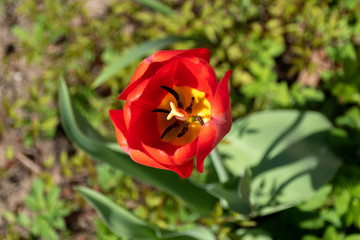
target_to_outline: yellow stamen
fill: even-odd
[[[185,121],[188,120],[189,117],[186,111],[180,108],[176,107],[176,105],[172,102],[170,102],[171,112],[168,114],[167,119],[168,120],[169,120],[173,117],[181,121]]]

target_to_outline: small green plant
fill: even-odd
[[[43,181],[37,178],[33,183],[30,194],[26,197],[25,202],[26,207],[31,211],[29,215],[22,212],[16,215],[15,215],[10,212],[6,212],[5,216],[8,220],[13,218],[13,223],[19,224],[29,232],[29,237],[39,237],[43,239],[52,240],[59,239],[58,231],[65,231],[66,227],[64,217],[68,215],[70,211],[70,209],[65,202],[59,199],[60,195],[60,188],[56,186],[52,186],[47,190],[45,190],[45,186]]]

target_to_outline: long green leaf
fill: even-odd
[[[159,12],[165,15],[171,15],[176,13],[171,9],[171,8],[164,4],[156,0],[134,0],[140,3],[146,7],[147,7],[151,9]]]
[[[219,144],[218,149],[223,158],[223,163],[234,176],[241,176],[246,168],[251,168],[251,176],[250,185],[241,192],[249,196],[249,201],[255,210],[252,214],[266,215],[295,205],[309,198],[333,177],[341,162],[339,158],[331,151],[331,146],[327,143],[332,125],[322,114],[314,112],[303,112],[295,110],[278,110],[256,113],[235,122],[230,132],[225,138],[225,144]],[[236,202],[237,186],[226,189],[227,196],[231,196],[231,202]],[[219,188],[217,192],[225,190]]]
[[[212,196],[208,193],[202,187],[196,186],[187,179],[182,179],[174,173],[170,171],[161,170],[148,167],[138,164],[130,159],[128,155],[121,152],[120,148],[117,150],[114,149],[114,145],[104,141],[99,141],[94,138],[88,137],[80,128],[75,115],[68,89],[64,80],[61,81],[59,96],[59,103],[61,122],[64,130],[71,141],[90,155],[95,159],[109,164],[136,178],[153,185],[171,194],[180,198],[191,208],[195,211],[201,214],[208,215],[211,213],[216,203],[217,199]]]
[[[215,240],[215,237],[212,232],[208,229],[204,227],[197,227],[181,232],[179,232],[163,233],[160,238],[160,239],[165,240]]]
[[[209,229],[200,226],[181,232],[176,232],[165,230],[161,230],[154,226],[140,219],[125,209],[117,205],[112,201],[100,193],[85,187],[78,187],[77,190],[96,210],[107,227],[115,234],[120,237],[124,237],[134,239],[152,239],[175,240],[216,240],[213,234]]]
[[[88,188],[82,187],[78,187],[77,190],[96,210],[99,214],[101,218],[108,228],[114,233],[119,236],[123,237],[139,239],[157,239],[157,234],[155,229],[150,225],[144,221],[134,216],[133,214],[122,208],[101,194]]]
[[[92,85],[94,88],[105,82],[115,75],[119,70],[128,66],[135,61],[139,59],[144,57],[150,51],[158,50],[176,42],[183,41],[195,40],[194,38],[182,37],[169,36],[164,38],[153,40],[147,41],[128,51],[123,54],[117,59],[113,61],[110,65],[105,67],[96,79]]]

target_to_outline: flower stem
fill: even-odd
[[[216,148],[210,153],[210,159],[211,159],[218,176],[220,184],[221,183],[223,183],[227,182],[229,178],[228,173],[225,168],[223,164],[222,165],[221,157]]]

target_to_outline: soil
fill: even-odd
[[[59,155],[60,151],[74,152],[74,148],[65,135],[60,126],[58,126],[57,133],[54,139],[48,139],[36,143],[35,146],[28,148],[24,147],[23,140],[23,130],[20,128],[14,128],[12,120],[8,117],[3,105],[6,98],[10,105],[20,98],[28,99],[28,90],[34,80],[42,75],[42,69],[27,64],[24,56],[11,57],[18,52],[16,39],[11,32],[11,28],[16,25],[24,26],[24,22],[19,15],[16,14],[16,0],[4,5],[4,14],[0,15],[0,124],[0,239],[7,236],[8,224],[3,215],[4,211],[10,211],[14,213],[25,211],[24,201],[30,190],[32,182],[36,178],[44,171],[51,174],[56,184],[62,187],[62,197],[65,197],[73,192],[74,182],[70,182],[62,177],[58,159],[50,171],[43,168],[42,161],[55,152],[55,155]],[[72,232],[74,239],[95,239],[94,232],[94,227],[91,219],[96,215],[92,209],[85,207],[84,210],[71,213],[65,220],[68,228]],[[101,17],[105,12],[109,1],[97,0],[87,0],[85,5],[88,9],[90,16],[97,17]],[[86,175],[81,176],[77,176],[76,185],[86,185]],[[6,152],[9,147],[12,147],[14,153],[12,159],[6,159]],[[17,233],[24,233],[24,229],[18,226]],[[1,132],[1,125],[5,130]]]

